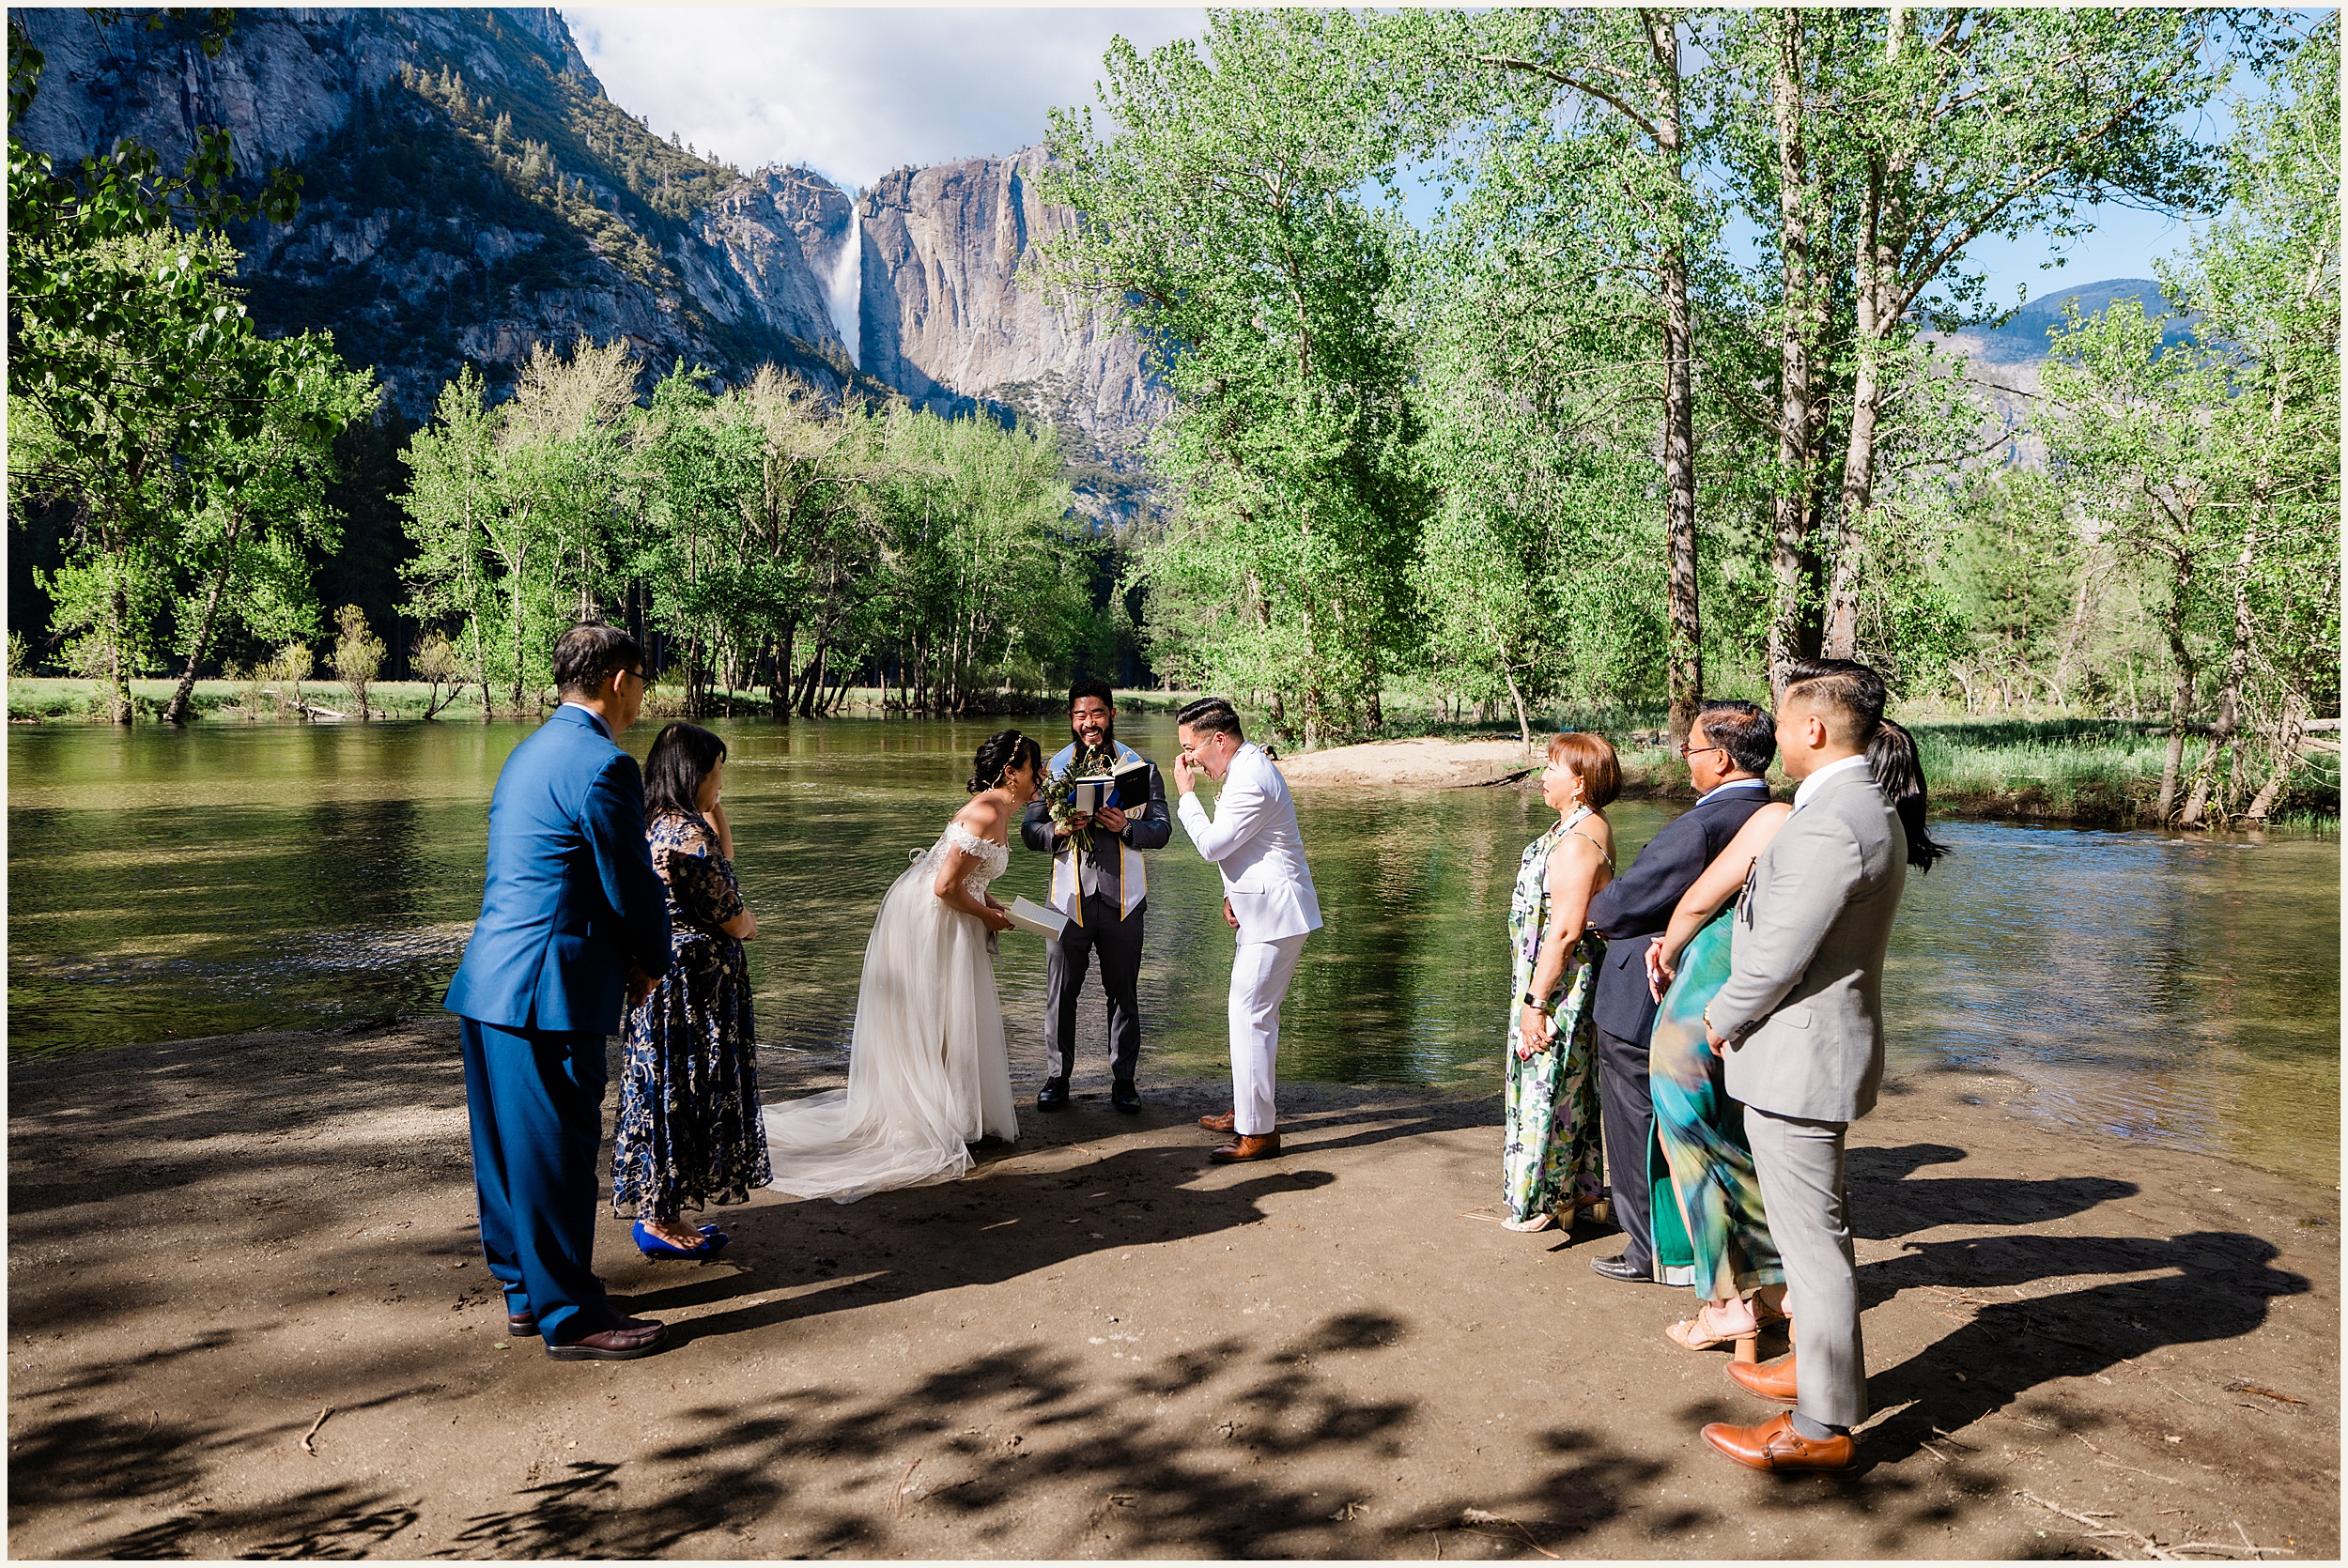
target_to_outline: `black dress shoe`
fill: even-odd
[[[1113,1084],[1111,1099],[1114,1108],[1120,1112],[1129,1114],[1138,1114],[1142,1108],[1142,1102],[1136,1087],[1132,1082],[1120,1080]]]
[[[1058,1111],[1065,1108],[1069,1100],[1069,1089],[1067,1077],[1056,1076],[1047,1080],[1037,1097],[1037,1109],[1043,1112]]]
[[[1632,1263],[1627,1253],[1609,1258],[1594,1259],[1591,1265],[1593,1271],[1603,1277],[1627,1283],[1653,1283],[1652,1266],[1643,1266]]]

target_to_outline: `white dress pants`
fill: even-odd
[[[1250,1136],[1267,1134],[1275,1130],[1274,1089],[1280,1008],[1307,937],[1303,934],[1269,942],[1241,942],[1236,948],[1229,990],[1228,1013],[1236,1132]]]

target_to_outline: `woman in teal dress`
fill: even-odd
[[[1601,736],[1568,732],[1552,738],[1542,782],[1543,803],[1559,813],[1559,822],[1524,850],[1508,917],[1516,1006],[1506,1061],[1504,1175],[1505,1225],[1515,1231],[1539,1231],[1559,1217],[1568,1226],[1575,1212],[1603,1196],[1604,1176],[1591,998],[1605,941],[1585,924],[1589,900],[1613,876],[1613,838],[1601,809],[1619,793],[1619,765],[1612,746]]]
[[[1739,1359],[1752,1360],[1759,1328],[1787,1316],[1783,1267],[1769,1230],[1740,1106],[1724,1093],[1721,1063],[1702,1022],[1703,1011],[1729,977],[1733,900],[1753,864],[1791,813],[1790,805],[1774,802],[1756,812],[1681,899],[1663,936],[1647,954],[1650,983],[1663,990],[1650,1045],[1650,1087],[1660,1145],[1703,1302],[1696,1318],[1673,1325],[1668,1336],[1689,1349],[1704,1349],[1734,1341]],[[1869,745],[1867,756],[1878,790],[1902,819],[1909,864],[1925,872],[1948,851],[1926,832],[1927,792],[1909,732],[1887,719]],[[1669,1245],[1659,1228],[1659,1255]]]
[[[1734,1341],[1740,1360],[1753,1360],[1759,1328],[1783,1315],[1784,1270],[1769,1230],[1740,1106],[1724,1093],[1722,1062],[1708,1042],[1701,1013],[1729,976],[1733,899],[1753,864],[1790,814],[1790,806],[1777,801],[1759,808],[1682,898],[1664,934],[1646,955],[1651,984],[1669,979],[1649,1040],[1650,1089],[1658,1141],[1669,1170],[1671,1197],[1693,1263],[1693,1284],[1703,1303],[1695,1318],[1672,1325],[1668,1336],[1687,1348],[1701,1349]],[[1659,1256],[1673,1250],[1664,1227],[1659,1225]]]

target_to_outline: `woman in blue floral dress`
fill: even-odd
[[[1602,810],[1619,793],[1619,766],[1614,748],[1602,736],[1564,732],[1551,739],[1542,784],[1543,803],[1559,812],[1559,822],[1526,849],[1521,861],[1509,918],[1516,1004],[1506,1062],[1504,1174],[1505,1225],[1518,1231],[1544,1230],[1555,1216],[1569,1225],[1576,1210],[1599,1201],[1605,1185],[1591,998],[1605,941],[1585,925],[1589,900],[1613,876],[1613,838]]]
[[[636,1207],[635,1239],[648,1257],[707,1258],[730,1239],[722,1229],[687,1226],[679,1216],[706,1203],[735,1204],[772,1179],[758,1088],[752,1000],[742,942],[758,934],[734,874],[731,827],[721,802],[724,742],[700,726],[672,722],[657,736],[644,768],[647,831],[653,863],[666,885],[672,932],[671,967],[642,1004],[629,1011],[613,1161],[614,1208]]]

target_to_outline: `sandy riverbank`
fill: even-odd
[[[1193,1117],[1217,1101],[1215,1085],[1151,1084],[1144,1116],[1109,1115],[1101,1082],[965,1182],[839,1206],[761,1199],[720,1215],[737,1237],[723,1265],[652,1265],[607,1215],[597,1256],[628,1308],[670,1321],[680,1348],[635,1364],[551,1364],[533,1341],[509,1342],[476,1251],[454,1029],[438,1020],[354,1037],[262,1034],[10,1068],[9,1545],[14,1555],[1326,1556],[1950,1556],[2142,1555],[2131,1540],[2263,1546],[2319,1560],[2340,1553],[2338,1191],[2159,1148],[2039,1129],[2000,1110],[2000,1079],[1934,1074],[1906,1081],[1855,1133],[1854,1181],[1876,1418],[1858,1478],[1778,1482],[1719,1462],[1694,1436],[1702,1421],[1766,1413],[1722,1378],[1723,1356],[1683,1353],[1660,1336],[1689,1295],[1601,1281],[1585,1265],[1618,1249],[1614,1236],[1513,1236],[1493,1224],[1497,1099],[1293,1085],[1283,1093],[1292,1151],[1276,1164],[1210,1170]],[[816,1086],[771,1069],[770,1096]]]
[[[1537,737],[1535,754],[1530,756],[1518,739],[1451,741],[1436,736],[1417,739],[1370,742],[1309,753],[1282,754],[1277,763],[1288,783],[1299,789],[1393,786],[1426,788],[1460,788],[1504,783],[1542,763],[1538,749],[1545,737]]]

